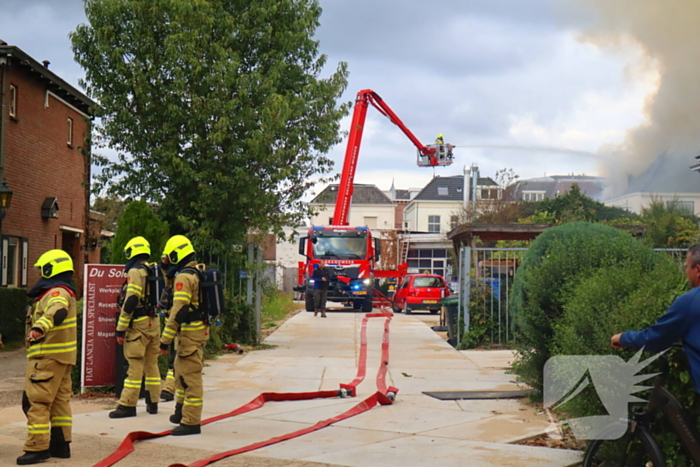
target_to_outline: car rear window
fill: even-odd
[[[418,288],[441,287],[443,286],[442,282],[440,278],[432,277],[414,277],[413,287]]]

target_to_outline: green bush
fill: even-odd
[[[29,302],[26,289],[10,288],[0,288],[0,333],[6,342],[12,342],[23,341],[25,337],[26,307]]]
[[[128,241],[135,236],[143,236],[149,241],[151,250],[151,261],[159,262],[166,241],[169,235],[169,226],[166,222],[162,222],[147,203],[143,201],[132,201],[120,217],[117,226],[115,235],[110,244],[110,251],[109,260],[114,264],[124,264],[126,261],[123,250]]]
[[[471,289],[469,308],[469,331],[463,333],[462,338],[460,342],[459,349],[470,349],[479,347],[487,344],[491,342],[491,337],[493,330],[493,320],[491,314],[489,305],[491,301],[491,292],[489,288],[473,287]],[[496,308],[498,302],[494,300]],[[460,327],[464,328],[463,323]]]
[[[549,229],[539,236],[524,255],[522,263],[516,274],[511,295],[511,308],[513,312],[517,347],[519,358],[513,366],[520,379],[540,392],[542,387],[542,373],[545,363],[551,354],[556,325],[563,315],[565,307],[585,279],[595,275],[601,268],[620,267],[638,271],[652,271],[659,262],[659,255],[627,233],[605,225],[582,222],[576,222]],[[664,310],[656,310],[657,315]]]

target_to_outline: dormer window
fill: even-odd
[[[448,187],[439,187],[438,186],[437,191],[438,196],[448,196]]]

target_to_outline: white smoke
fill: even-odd
[[[600,151],[616,160],[606,166],[618,192],[625,188],[628,174],[637,175],[649,167],[654,160],[664,154],[677,170],[687,170],[694,161],[693,156],[700,154],[700,1],[693,0],[578,0],[595,13],[595,19],[591,26],[582,32],[581,39],[602,48],[617,52],[632,47],[638,47],[642,52],[636,62],[629,64],[628,69],[631,76],[655,71],[658,75],[658,86],[647,96],[644,109],[646,121],[639,126],[628,130],[623,144],[601,146]],[[700,177],[697,184],[700,189]]]

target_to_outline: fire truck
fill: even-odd
[[[299,283],[296,290],[305,294],[306,311],[314,311],[313,294],[315,286],[312,275],[320,260],[324,260],[330,273],[330,282],[328,292],[328,301],[344,303],[364,312],[370,312],[380,293],[374,289],[375,279],[386,277],[401,277],[407,272],[404,264],[395,271],[385,271],[374,269],[381,255],[381,242],[366,226],[349,227],[349,217],[355,176],[367,111],[370,104],[401,129],[417,149],[417,165],[423,167],[450,166],[453,161],[453,145],[442,143],[423,145],[375,91],[363,90],[357,94],[339,186],[332,220],[334,225],[326,226],[311,226],[307,236],[300,239],[299,254],[307,258],[306,262],[299,263]]]

